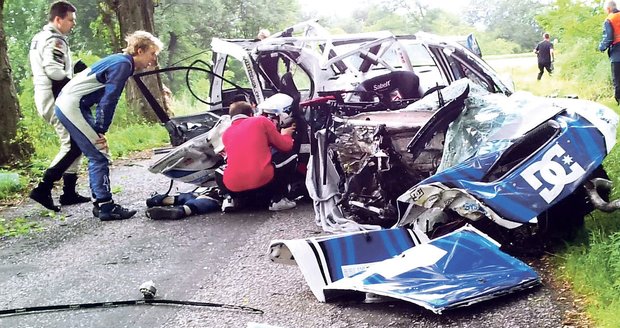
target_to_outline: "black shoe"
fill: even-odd
[[[99,217],[100,209],[98,205],[94,205],[92,211],[93,216],[98,218]]]
[[[128,219],[135,215],[137,211],[135,210],[130,210],[121,206],[122,205],[114,204],[112,210],[108,212],[102,211],[100,208],[99,213],[99,219],[102,221],[121,220]]]
[[[150,197],[151,198],[146,199],[146,203],[147,207],[164,206],[163,204],[163,200],[170,195],[166,194],[159,194],[155,193],[155,194]]]
[[[60,196],[59,199],[61,205],[71,205],[89,202],[91,201],[91,199],[78,194],[78,193],[69,194],[65,193]]]
[[[51,195],[51,190],[45,189],[37,187],[30,192],[29,197],[35,201],[42,205],[48,209],[56,212],[60,212],[60,207],[54,204],[53,199]]]
[[[181,206],[157,206],[155,207],[151,207],[146,210],[146,216],[154,220],[177,220],[186,217],[184,208]]]

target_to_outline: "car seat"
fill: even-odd
[[[365,80],[356,87],[354,91],[359,92],[361,101],[373,101],[376,95],[382,103],[388,103],[394,101],[409,99],[417,99],[422,97],[423,93],[420,87],[419,78],[415,72],[401,70],[394,71]]]

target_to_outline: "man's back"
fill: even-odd
[[[288,151],[292,149],[293,142],[291,136],[282,136],[270,120],[261,116],[236,119],[223,135],[223,141],[227,158],[227,167],[224,172],[224,184],[229,190],[236,192],[259,188],[265,185],[273,178],[274,172],[271,155],[271,145],[282,151]]]
[[[538,57],[538,62],[543,63],[549,63],[552,61],[551,58],[551,51],[553,48],[553,44],[548,40],[543,40],[538,44],[536,48]]]

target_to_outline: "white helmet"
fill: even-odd
[[[290,112],[291,108],[290,108],[293,102],[293,98],[285,94],[281,93],[278,93],[268,98],[257,106],[257,115],[265,114],[274,115],[283,118],[287,117]]]

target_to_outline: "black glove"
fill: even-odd
[[[54,80],[52,80],[52,90],[54,98],[55,99],[57,98],[60,93],[62,89],[70,80],[70,79],[65,77],[63,80],[58,80],[60,81]]]
[[[295,119],[291,116],[284,118],[280,123],[280,128],[287,128],[291,126],[295,123]]]
[[[84,70],[88,67],[81,59],[77,59],[79,60],[74,64],[73,70],[74,74],[76,74]]]

